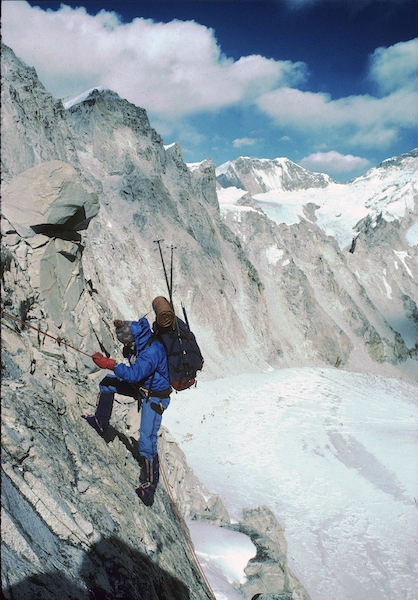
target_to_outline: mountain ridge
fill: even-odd
[[[4,585],[12,590],[23,579],[44,590],[58,584],[56,573],[65,572],[77,590],[87,594],[92,581],[111,598],[115,593],[114,582],[123,585],[124,567],[118,560],[113,580],[107,578],[106,561],[115,559],[115,547],[128,561],[137,582],[146,581],[137,570],[142,563],[153,569],[153,585],[180,577],[193,600],[209,595],[193,566],[173,516],[168,496],[162,485],[157,490],[155,511],[139,506],[133,491],[139,474],[131,436],[136,406],[117,405],[112,419],[112,439],[102,440],[79,416],[94,409],[98,380],[102,377],[88,356],[99,350],[123,361],[120,347],[114,342],[113,318],[135,319],[149,312],[154,296],[167,293],[155,239],[165,237],[164,254],[174,245],[174,296],[176,308],[182,299],[206,361],[200,381],[293,366],[314,366],[374,373],[415,381],[418,340],[417,247],[408,245],[405,236],[417,219],[416,209],[397,220],[362,221],[352,253],[338,245],[336,238],[325,233],[314,220],[314,205],[295,224],[276,223],[250,198],[226,211],[218,201],[215,167],[210,158],[189,170],[176,143],[165,148],[161,137],[150,125],[146,111],[123,100],[112,91],[96,90],[66,111],[42,86],[33,70],[21,64],[10,49],[2,51],[2,175],[2,309],[50,335],[45,337],[2,317],[3,373],[2,447],[4,470],[7,561],[2,561]],[[177,493],[186,509],[214,522],[224,518],[217,498]],[[282,591],[300,600],[309,597],[298,584]],[[180,467],[174,463],[172,488],[184,486],[184,478],[177,479]],[[36,210],[47,197],[49,209],[41,217]],[[87,578],[79,581],[78,565],[82,565]],[[181,585],[177,600],[188,593]],[[53,572],[54,576],[45,580],[40,575]],[[159,597],[154,587],[148,598]]]
[[[100,197],[100,211],[89,227],[90,235],[84,236],[83,267],[91,286],[107,298],[109,310],[126,318],[136,318],[138,303],[148,306],[153,296],[163,293],[161,267],[154,242],[158,231],[165,231],[175,242],[175,268],[179,274],[174,295],[185,302],[198,337],[204,340],[207,358],[203,377],[214,377],[231,372],[303,364],[343,365],[347,368],[379,369],[379,364],[396,364],[393,374],[402,372],[415,352],[414,347],[399,346],[395,332],[373,305],[373,337],[381,349],[377,354],[352,331],[352,320],[342,317],[341,309],[323,312],[319,281],[324,275],[312,269],[312,263],[323,258],[321,248],[329,248],[330,224],[319,228],[321,208],[309,196],[313,189],[319,194],[336,185],[326,175],[327,187],[281,192],[280,198],[303,194],[303,206],[294,205],[290,227],[296,226],[295,237],[314,241],[312,257],[306,257],[304,246],[289,244],[289,220],[272,219],[258,193],[226,210],[216,180],[216,169],[210,159],[188,169],[178,144],[165,147],[160,135],[151,127],[145,111],[120,98],[115,92],[94,88],[74,102],[69,101],[65,112],[70,139],[64,143],[72,150],[69,156],[86,187]],[[405,296],[409,315],[414,315],[417,297],[414,270],[409,257],[417,251],[406,243],[404,230],[395,252],[406,252],[406,258],[394,261],[386,272],[392,271],[399,297]],[[347,282],[353,278],[351,263],[357,262],[360,231],[345,232],[345,250],[340,259],[337,247],[332,250],[332,262],[343,263]],[[357,331],[362,331],[371,318],[369,298],[364,304],[364,295],[352,294],[345,283],[348,304],[353,305],[363,324]],[[368,241],[376,226],[366,219],[368,213],[361,207],[353,217]],[[304,293],[304,301],[301,305],[294,296],[284,293],[294,285],[293,279]],[[248,244],[248,231],[263,231],[263,236],[257,235],[257,254]],[[118,264],[118,279],[109,273],[107,264]],[[342,222],[331,205],[332,226]],[[406,269],[407,279],[399,280],[397,268]],[[337,275],[329,263],[326,277],[333,279]],[[356,253],[345,254],[355,239]],[[130,269],[139,260],[140,275]],[[381,276],[387,297],[388,277]],[[417,203],[407,188],[408,202]],[[4,151],[3,158],[7,168],[11,162]],[[413,207],[409,217],[412,224],[416,218]],[[311,305],[311,314],[302,308],[304,303]],[[403,317],[417,329],[413,317]],[[211,307],[211,320],[206,319],[207,306]],[[263,210],[257,216],[253,213],[256,206]],[[287,320],[286,314],[295,314],[295,320]],[[278,300],[281,305],[279,312],[273,307]],[[283,282],[277,291],[276,277]],[[380,288],[378,301],[383,308]],[[358,274],[364,269],[356,265]],[[383,260],[376,256],[376,265]],[[318,337],[313,331],[322,330]],[[330,354],[327,347],[336,349]]]

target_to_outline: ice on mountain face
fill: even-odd
[[[241,533],[218,527],[199,521],[189,521],[187,522],[198,558],[217,598],[225,598],[225,600],[242,600],[242,596],[231,586],[244,583],[246,579],[244,570],[249,560],[256,555],[256,549],[249,537]]]
[[[103,86],[97,86],[86,91],[74,98],[67,101],[63,103],[64,107],[66,110],[77,104],[81,103],[87,100],[96,89],[99,92],[103,92],[108,90],[109,89]]]
[[[282,259],[284,255],[284,250],[280,249],[276,247],[270,247],[266,249],[266,256],[268,263],[272,265],[276,265],[278,261]]]
[[[344,600],[413,600],[417,569],[414,559],[416,548],[414,525],[417,521],[417,511],[414,499],[418,495],[416,475],[418,456],[416,445],[416,424],[418,420],[418,387],[392,379],[323,369],[282,369],[264,374],[245,375],[200,384],[198,388],[185,392],[176,399],[176,411],[166,411],[165,422],[185,452],[194,471],[207,487],[218,491],[232,518],[240,519],[242,508],[266,504],[284,525],[289,548],[289,565],[314,600],[333,598]]]
[[[407,212],[414,212],[414,198],[418,193],[416,171],[417,153],[413,151],[394,164],[391,159],[381,166],[373,168],[364,175],[346,184],[339,184],[330,179],[324,180],[315,179],[319,174],[312,173],[285,159],[274,160],[241,158],[224,164],[216,169],[216,174],[221,185],[237,186],[233,189],[244,187],[250,191],[254,200],[272,221],[289,225],[298,223],[302,220],[311,220],[328,235],[335,237],[341,248],[347,247],[357,233],[355,226],[369,215],[372,221],[382,217],[387,221],[391,221],[403,218]],[[408,237],[408,242],[411,246],[418,235],[412,227]],[[220,204],[224,203],[223,194],[228,188],[218,191]],[[313,215],[305,208],[309,204],[317,207]],[[231,203],[227,205],[231,211]]]
[[[187,168],[192,172],[199,169],[201,165],[202,165],[204,161],[200,161],[202,162],[190,163],[186,163]]]
[[[219,189],[217,193],[219,202],[221,209],[226,208],[230,206],[236,206],[237,202],[247,193],[245,190],[231,186],[231,187]]]
[[[417,222],[408,229],[405,235],[407,241],[410,247],[418,245],[418,222]]]
[[[396,255],[402,263],[405,268],[405,269],[410,276],[411,277],[413,277],[413,275],[411,271],[406,262],[406,258],[410,258],[406,252],[399,251],[395,251],[394,249],[395,256]]]
[[[231,164],[231,161],[226,161],[228,162],[224,163],[215,169],[216,177],[217,177],[227,172]]]

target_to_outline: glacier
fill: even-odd
[[[200,383],[198,387],[176,395],[165,417],[165,423],[185,453],[195,473],[209,489],[217,491],[233,519],[239,520],[244,507],[267,505],[284,526],[289,548],[288,554],[289,566],[309,592],[312,600],[414,600],[418,570],[416,560],[418,512],[418,451],[416,434],[418,419],[418,387],[392,378],[317,368],[290,368],[263,373],[249,374]],[[222,588],[214,579],[212,583],[215,593]],[[197,532],[194,538],[195,545],[201,543]]]

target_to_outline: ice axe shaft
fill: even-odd
[[[172,290],[172,263],[171,266],[171,286],[168,278],[167,271],[165,265],[164,259],[161,247],[161,242],[165,241],[162,239],[158,239],[153,241],[155,242],[153,243],[157,243],[159,250],[161,260],[164,272],[165,279],[169,295],[170,303],[173,309]],[[173,252],[173,245],[172,248],[172,254]]]

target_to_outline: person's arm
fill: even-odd
[[[117,364],[114,369],[114,372],[116,376],[130,383],[138,383],[147,379],[154,373],[158,365],[158,360],[156,354],[152,350],[150,346],[140,353],[135,362],[131,367],[123,363]]]

